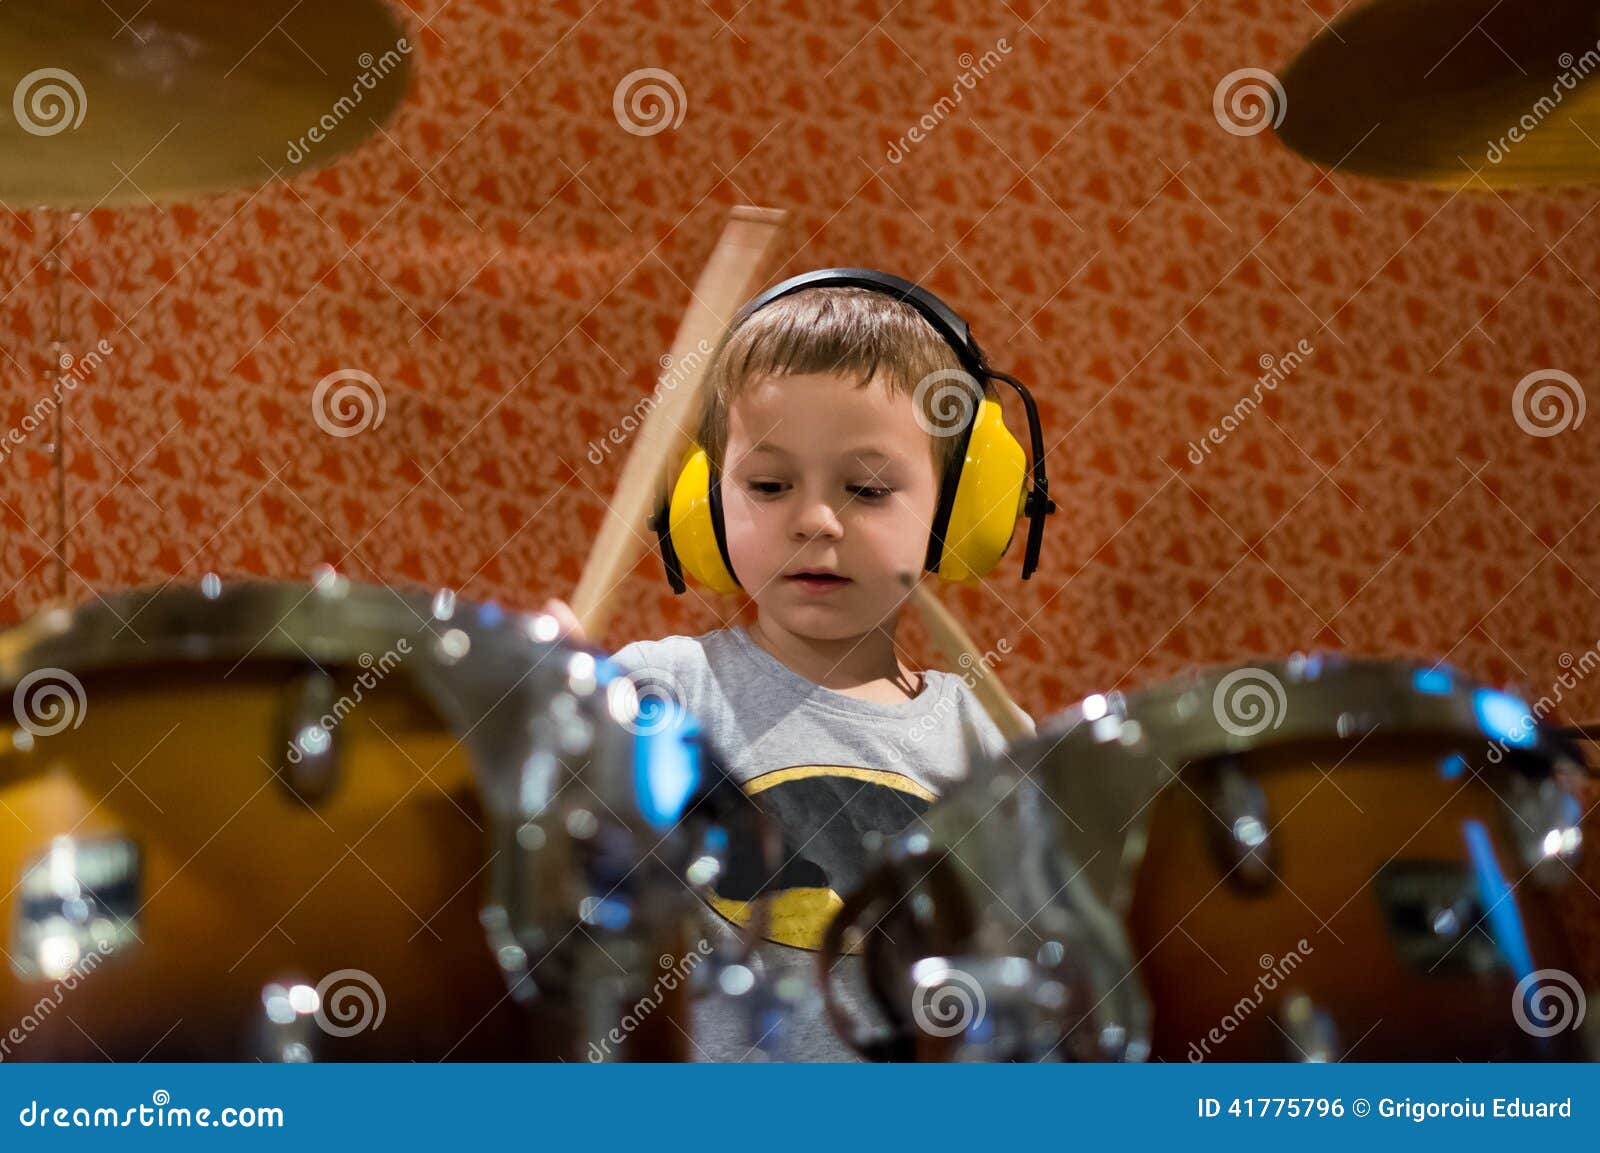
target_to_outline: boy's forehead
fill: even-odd
[[[863,388],[859,380],[828,374],[767,377],[751,383],[730,406],[730,441],[739,441],[750,452],[759,450],[787,454],[818,453],[889,457],[916,447],[928,436],[917,422],[911,396],[895,394],[877,380]]]

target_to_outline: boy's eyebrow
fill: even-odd
[[[858,450],[847,451],[840,454],[842,459],[878,460],[893,462],[895,458],[881,450],[870,448],[863,448]],[[758,452],[768,452],[784,456],[791,455],[784,448],[764,440],[758,442],[748,451],[752,454]]]

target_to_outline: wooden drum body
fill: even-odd
[[[1403,663],[1302,656],[1283,662],[1204,674],[1128,697],[1091,698],[1040,734],[1036,774],[1062,814],[1081,826],[1069,838],[1097,888],[1124,920],[1153,1009],[1152,1058],[1171,1060],[1567,1060],[1583,1052],[1575,1019],[1549,1029],[1550,996],[1582,996],[1551,888],[1577,882],[1569,863],[1581,846],[1578,806],[1561,779],[1580,770],[1574,751],[1540,724],[1521,700],[1467,681],[1450,669]]]
[[[71,612],[56,609],[0,637],[0,677],[14,706],[0,745],[0,1023],[0,1059],[582,1059],[588,1030],[575,1006],[595,1002],[599,1029],[610,1011],[593,974],[604,973],[612,998],[626,1005],[638,990],[619,970],[636,951],[645,983],[679,937],[681,904],[658,899],[656,911],[579,930],[596,885],[616,904],[684,886],[648,861],[622,885],[616,855],[645,843],[681,853],[631,809],[641,738],[624,723],[638,703],[612,688],[595,656],[554,644],[554,621],[355,584],[326,571],[312,585],[251,583],[126,596]],[[666,1013],[618,1055],[677,1056]]]

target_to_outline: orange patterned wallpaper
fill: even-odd
[[[443,585],[525,607],[571,590],[622,462],[589,463],[587,451],[649,388],[730,204],[786,207],[793,217],[776,275],[832,264],[875,264],[924,281],[966,313],[996,362],[1030,381],[1041,401],[1056,499],[1040,574],[1023,584],[1017,561],[958,602],[977,637],[1016,646],[1002,673],[1026,708],[1042,717],[1088,691],[1150,682],[1190,665],[1315,646],[1448,657],[1475,674],[1547,691],[1562,663],[1600,641],[1600,462],[1590,424],[1536,438],[1514,420],[1513,389],[1530,371],[1561,368],[1584,382],[1600,349],[1600,227],[1593,193],[1449,193],[1323,174],[1263,134],[1227,132],[1212,105],[1220,80],[1241,68],[1280,69],[1341,5],[1240,0],[943,2],[411,0],[416,84],[396,123],[331,170],[188,206],[97,211],[79,222],[39,210],[0,215],[0,383],[11,428],[41,396],[56,325],[74,356],[107,339],[114,350],[69,400],[66,443],[67,596],[218,572],[294,577],[327,560],[365,578]],[[54,491],[42,430],[0,468],[0,614],[15,620],[56,592]],[[648,559],[627,588],[610,641],[715,627],[731,606],[671,594]],[[339,369],[369,373],[384,393],[383,421],[351,437],[329,436],[312,418],[316,383]],[[664,69],[682,86],[671,125],[626,131],[613,102],[626,75]],[[1206,453],[1194,446],[1253,392],[1262,402]],[[1600,690],[1582,685],[1577,712],[1600,713]],[[59,234],[63,271],[41,264]]]

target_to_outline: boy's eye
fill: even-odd
[[[896,491],[890,487],[865,485],[849,485],[846,490],[854,497],[871,502],[881,501]],[[779,496],[788,487],[786,482],[765,480],[754,480],[747,482],[747,487],[751,492],[764,496]]]

